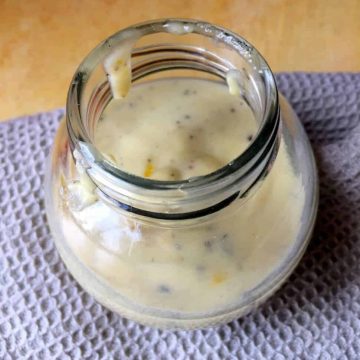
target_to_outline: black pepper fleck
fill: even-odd
[[[188,114],[187,114],[183,116],[185,117],[183,118],[187,119],[191,119],[191,116]]]
[[[188,96],[186,95],[190,95],[190,91],[191,90],[187,89],[183,91],[183,95]]]
[[[251,142],[253,138],[253,135],[248,135],[247,138],[248,141]]]
[[[220,246],[223,252],[229,256],[232,256],[234,251],[233,244],[229,241],[229,237],[228,234],[224,234],[221,240]]]
[[[204,247],[210,251],[213,249],[213,241],[211,240],[205,240],[204,243]]]
[[[231,107],[233,108],[230,108],[230,112],[233,113],[237,112],[236,111],[235,108]]]
[[[196,265],[196,271],[200,273],[203,273],[206,269],[206,267],[204,265],[200,264],[201,265]]]
[[[192,140],[194,139],[194,135],[189,135],[189,139]]]
[[[169,286],[163,284],[158,286],[157,291],[163,294],[167,294],[171,293],[171,290]]]

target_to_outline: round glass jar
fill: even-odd
[[[65,119],[61,123],[55,139],[46,176],[46,206],[49,224],[60,255],[75,279],[102,304],[124,316],[144,324],[162,328],[187,329],[217,325],[241,316],[269,297],[287,278],[302,256],[310,237],[317,210],[318,186],[315,162],[306,134],[291,107],[278,93],[272,72],[257,50],[241,37],[225,29],[199,21],[175,19],[166,19],[139,24],[118,32],[97,46],[82,62],[74,75],[68,94]],[[130,49],[132,87],[163,79],[194,79],[207,81],[211,84],[236,84],[232,92],[250,108],[258,128],[243,151],[225,165],[208,174],[177,180],[156,180],[127,173],[100,151],[94,139],[103,112],[113,101],[111,88],[103,64],[118,49]],[[223,142],[212,144],[221,150]]]

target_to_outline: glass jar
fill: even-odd
[[[80,285],[105,306],[124,316],[144,324],[162,328],[189,329],[216,325],[241,316],[269,297],[285,281],[300,259],[309,240],[317,210],[318,186],[315,162],[308,140],[302,126],[286,100],[278,94],[273,74],[257,50],[241,37],[223,28],[199,21],[174,19],[166,19],[139,24],[118,32],[97,46],[82,62],[74,75],[68,94],[65,119],[61,123],[54,142],[46,177],[46,204],[48,219],[57,248],[66,265]],[[98,149],[94,140],[98,123],[104,111],[112,101],[112,92],[102,63],[116,51],[128,47],[131,43],[132,86],[160,79],[175,78],[204,79],[224,84],[231,74],[235,74],[239,99],[249,105],[257,124],[257,131],[246,148],[232,161],[209,174],[176,181],[161,181],[133,175],[121,169]],[[212,145],[221,148],[222,142]]]

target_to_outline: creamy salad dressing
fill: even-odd
[[[233,160],[247,147],[257,131],[258,125],[251,110],[240,97],[231,96],[226,86],[220,83],[193,79],[171,79],[151,82],[132,88],[125,101],[112,101],[104,112],[95,132],[95,145],[109,160],[114,162],[120,168],[135,175],[161,180],[178,180],[207,174],[216,170]]]
[[[90,185],[85,184],[86,202],[78,206],[73,206],[75,191],[66,185],[59,206],[63,212],[63,229],[64,237],[77,257],[129,301],[144,306],[189,313],[218,311],[236,303],[247,292],[256,286],[281,264],[297,238],[304,201],[304,192],[291,166],[285,144],[282,142],[272,170],[259,189],[240,206],[225,209],[223,216],[212,218],[211,223],[205,219],[190,227],[172,228],[165,229],[133,220],[98,200]],[[125,100],[114,101],[107,107],[95,131],[95,143],[108,159],[125,171],[144,177],[163,180],[178,180],[207,174],[232,161],[248,146],[258,129],[258,125],[250,108],[240,97],[230,95],[227,87],[215,82],[191,79],[168,79],[141,84],[132,88]],[[75,199],[81,202],[81,190],[77,191]],[[76,181],[77,185],[81,187],[81,181]]]

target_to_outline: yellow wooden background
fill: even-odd
[[[91,49],[100,41],[114,32],[133,23],[151,19],[169,17],[189,17],[203,19],[229,28],[243,36],[256,46],[265,57],[274,71],[360,71],[360,0],[180,0],[58,0],[0,0],[0,119],[12,118],[24,114],[46,110],[64,105],[68,84],[77,65],[87,53]]]

